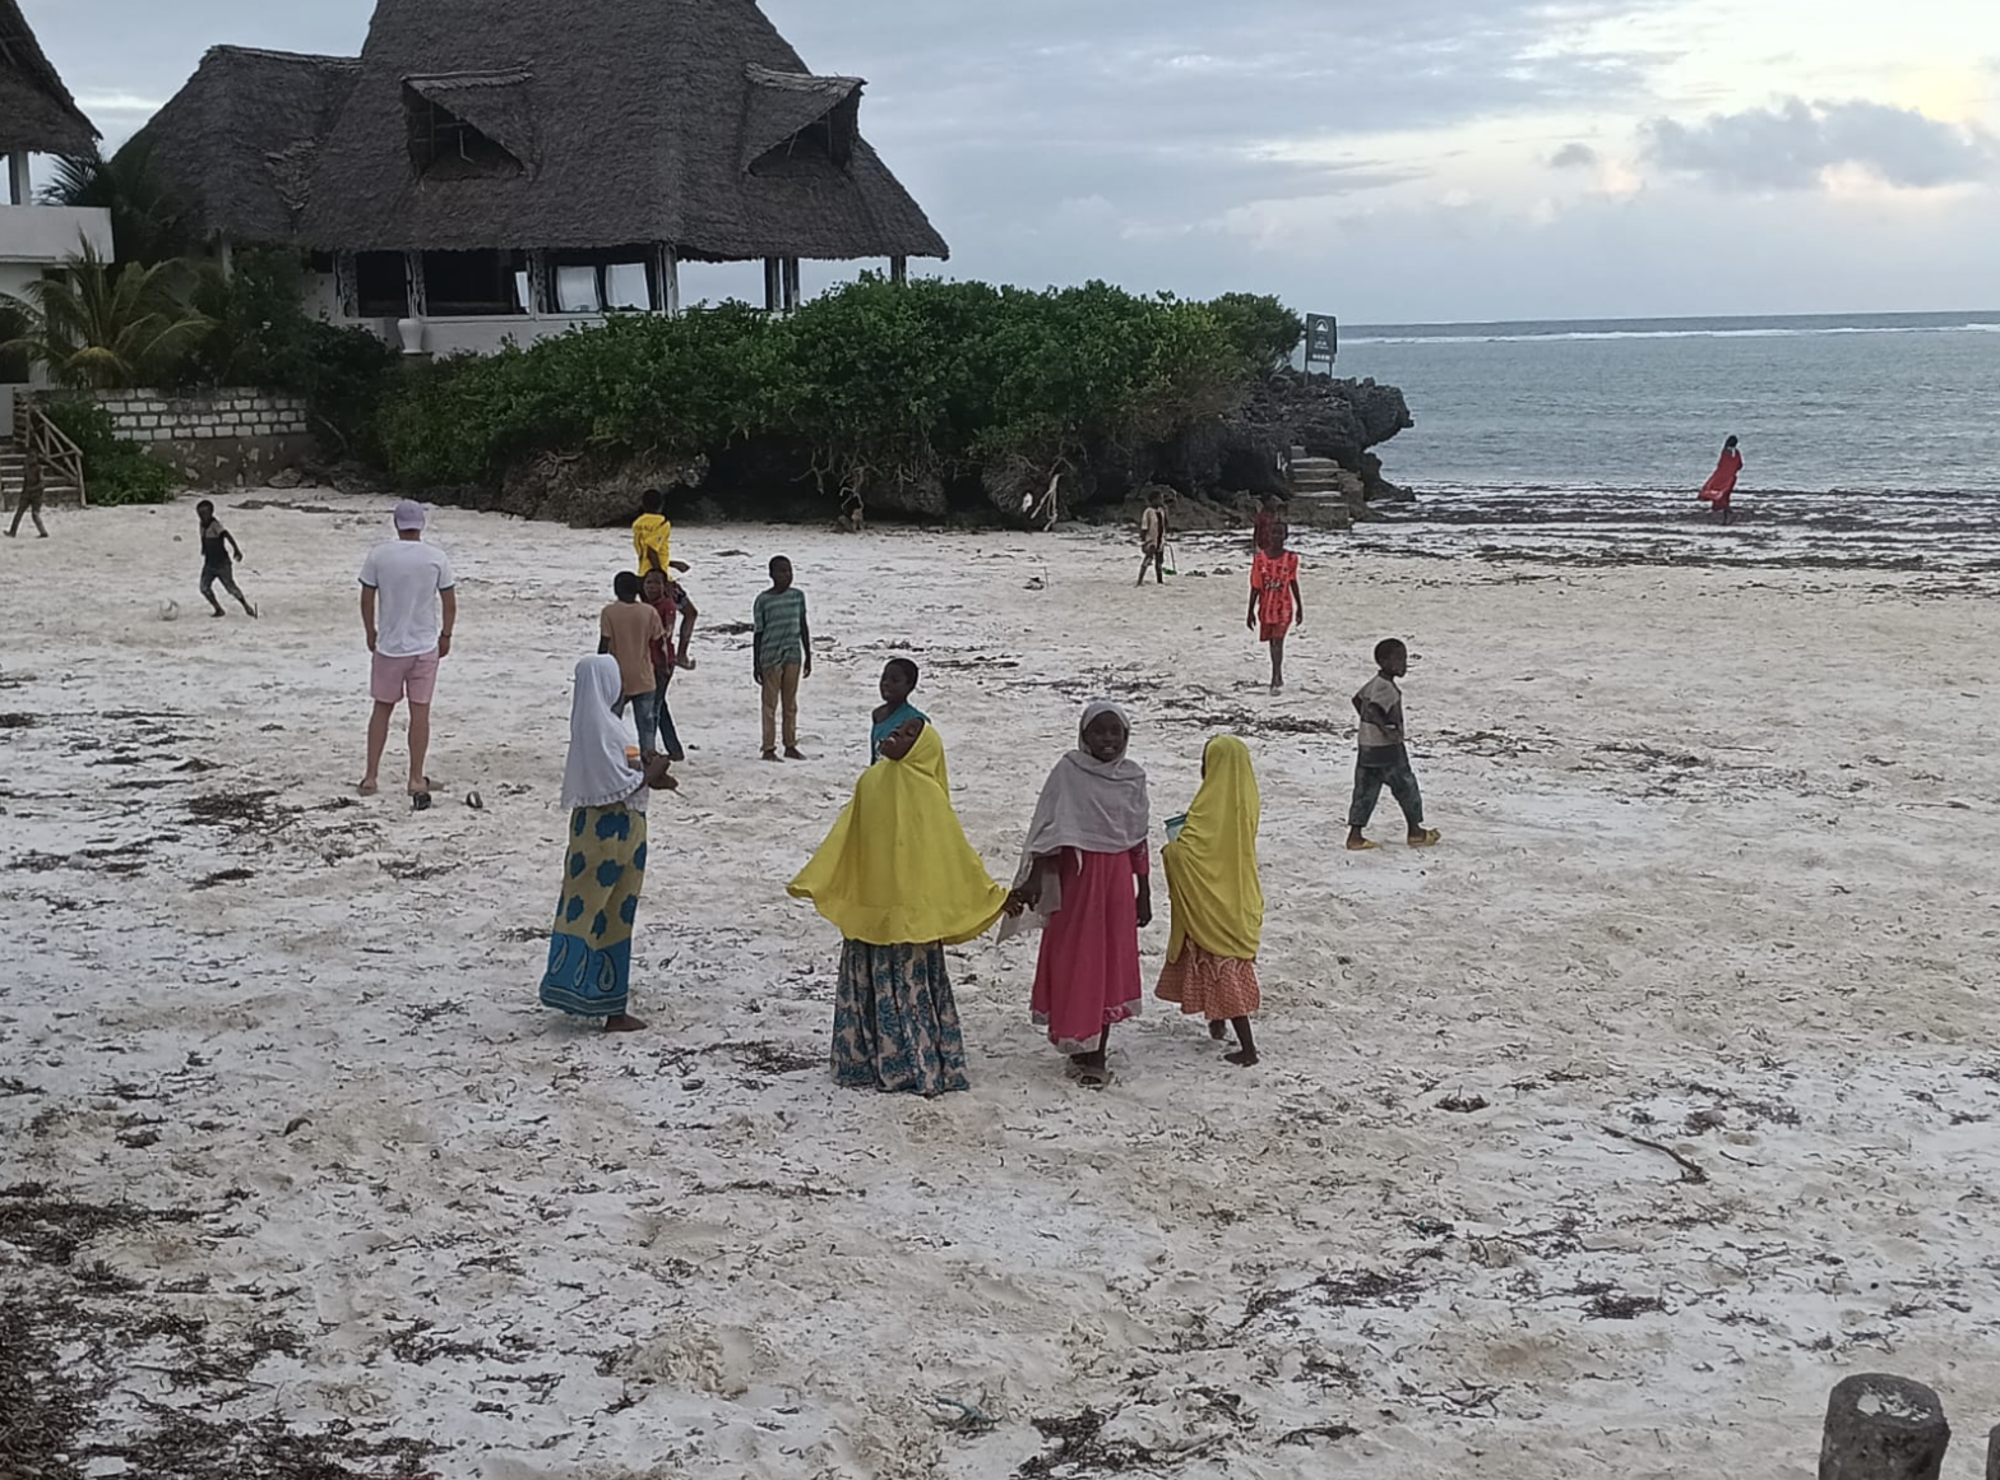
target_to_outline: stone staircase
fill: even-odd
[[[1361,495],[1360,481],[1331,458],[1306,457],[1304,448],[1293,447],[1290,465],[1290,509],[1293,522],[1308,527],[1342,529],[1351,527],[1354,503]]]

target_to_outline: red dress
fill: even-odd
[[[1143,1002],[1135,879],[1150,874],[1148,845],[1142,842],[1126,853],[1104,854],[1065,850],[1061,860],[1062,905],[1045,923],[1032,996],[1032,1015],[1059,1051],[1071,1054],[1094,1052],[1103,1029],[1138,1015]]]
[[[1743,465],[1743,459],[1740,451],[1731,449],[1724,452],[1715,472],[1699,494],[1701,500],[1712,504],[1719,509],[1727,509]]]
[[[1297,580],[1299,559],[1296,553],[1290,552],[1275,558],[1260,550],[1255,557],[1251,579],[1252,591],[1257,594],[1261,642],[1285,638],[1294,622],[1293,588]]]

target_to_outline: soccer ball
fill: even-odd
[[[177,620],[180,614],[180,607],[176,600],[169,599],[160,605],[159,612],[159,619],[164,622],[171,622]]]

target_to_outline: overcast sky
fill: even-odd
[[[1516,0],[1000,0],[765,0],[765,7],[814,69],[869,78],[862,126],[953,244],[952,273],[1037,285],[1097,278],[1203,296],[1237,288],[1271,292],[1350,322],[2000,308],[2000,5],[1987,0],[1587,0],[1559,5]],[[212,43],[358,53],[371,0],[25,0],[25,10],[56,64],[113,145],[172,94]]]

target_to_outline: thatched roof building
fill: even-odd
[[[217,45],[206,53],[192,78],[125,147],[147,156],[152,170],[171,191],[201,239],[276,245],[295,241],[322,142],[332,128],[360,73],[358,60]]]
[[[813,76],[752,0],[576,0],[560,6],[504,0],[379,0],[362,57],[360,80],[323,150],[303,233],[314,247],[365,250],[601,247],[612,243],[673,242],[684,259],[946,257],[947,245],[858,131],[860,80]]]
[[[77,104],[38,43],[16,0],[0,0],[0,156],[34,153],[80,156],[94,154],[99,132]]]
[[[630,303],[671,310],[678,305],[678,263],[764,260],[768,303],[796,303],[800,260],[888,259],[898,275],[909,257],[947,258],[948,246],[859,132],[862,79],[813,75],[752,0],[379,0],[360,59],[293,56],[221,46],[133,143],[183,189],[201,233],[222,246],[296,244],[332,261],[341,315],[360,318],[564,315]]]

